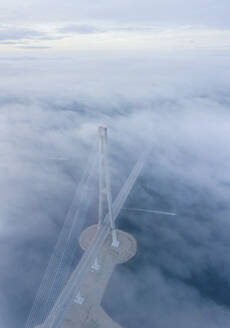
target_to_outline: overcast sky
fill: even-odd
[[[145,51],[167,49],[212,49],[229,48],[229,19],[230,5],[228,1],[198,0],[186,2],[180,0],[144,1],[131,0],[125,1],[64,1],[24,1],[20,2],[11,0],[0,4],[0,48],[3,53],[12,51],[20,53],[35,50],[43,50],[47,53],[53,51],[112,50],[140,50]]]
[[[209,0],[185,2],[181,0],[164,0],[160,1],[152,0],[145,0],[141,1],[135,0],[129,0],[125,1],[117,0],[108,1],[102,0],[91,1],[93,0],[79,1],[69,0],[64,2],[59,0],[56,1],[52,0],[48,2],[43,0],[25,0],[20,3],[14,0],[10,0],[1,4],[1,21],[5,23],[12,23],[12,21],[26,23],[24,22],[37,23],[50,23],[55,22],[59,23],[71,21],[92,21],[99,20],[106,23],[122,23],[127,24],[131,23],[144,24],[161,23],[167,25],[173,24],[180,25],[205,25],[211,27],[229,26],[228,12],[230,7],[228,0],[217,1]]]

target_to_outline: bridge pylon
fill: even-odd
[[[105,201],[107,202],[107,206],[108,210],[112,236],[112,246],[117,248],[119,245],[119,241],[117,236],[117,232],[115,226],[113,213],[112,206],[111,181],[108,160],[108,140],[107,127],[101,126],[98,128],[99,140],[99,196],[98,219],[98,228],[100,229],[104,222],[103,221],[104,215]]]

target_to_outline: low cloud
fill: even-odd
[[[75,34],[90,34],[101,33],[105,32],[103,30],[91,25],[72,24],[63,27],[58,30],[60,33]]]
[[[39,31],[31,29],[11,27],[0,27],[0,42],[3,41],[3,42],[10,41],[28,40],[35,39],[39,39],[44,38],[45,34]]]
[[[0,83],[0,119],[1,161],[0,180],[2,188],[0,233],[1,237],[1,275],[0,284],[2,293],[5,324],[7,328],[23,327],[32,302],[71,200],[75,187],[80,179],[91,146],[95,141],[98,125],[103,123],[109,126],[110,153],[113,182],[113,193],[116,194],[145,145],[152,145],[152,151],[144,170],[128,200],[127,206],[163,210],[171,210],[177,213],[177,217],[167,217],[126,213],[122,212],[119,221],[119,226],[132,232],[138,240],[139,251],[135,259],[115,272],[104,300],[104,306],[115,319],[128,327],[170,327],[175,326],[224,328],[229,326],[229,302],[228,297],[230,268],[228,259],[230,226],[229,219],[229,163],[230,159],[229,138],[229,63],[227,54],[202,54],[183,53],[170,55],[138,57],[107,56],[83,56],[76,59],[69,56],[57,58],[23,58],[14,61],[4,57],[0,62],[3,79]],[[29,71],[29,75],[24,74],[25,69]],[[128,311],[121,311],[121,305]],[[96,209],[96,197],[93,203]]]
[[[29,43],[34,42],[58,40],[63,38],[63,36],[61,36],[56,33],[50,33],[42,31],[38,29],[28,28],[22,27],[11,24],[11,26],[0,26],[0,44],[6,45],[17,44]]]
[[[48,49],[52,48],[51,47],[47,46],[32,46],[27,45],[23,46],[18,46],[18,48],[32,50],[40,50],[45,49],[43,50]]]

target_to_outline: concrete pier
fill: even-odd
[[[88,273],[80,290],[80,294],[76,296],[76,300],[68,312],[61,328],[121,328],[118,324],[113,321],[105,312],[101,306],[101,302],[108,283],[117,264],[123,263],[127,261],[135,255],[137,247],[136,239],[128,233],[118,230],[117,233],[120,244],[118,248],[112,247],[112,237],[110,233],[97,257],[97,265],[92,267],[91,271]],[[96,225],[89,227],[83,231],[79,239],[80,246],[86,251],[98,230]]]

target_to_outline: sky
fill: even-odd
[[[230,50],[229,1],[195,0],[186,4],[178,0],[146,1],[62,1],[24,0],[20,2],[10,0],[0,4],[0,147],[1,151],[0,176],[0,328],[24,328],[27,317],[80,178],[91,149],[95,145],[98,124],[107,124],[109,131],[111,172],[113,179],[113,196],[118,191],[145,146],[152,146],[151,156],[128,201],[129,206],[171,211],[178,213],[173,219],[140,215],[122,214],[119,220],[120,227],[132,231],[137,239],[140,251],[134,261],[117,270],[105,296],[104,307],[125,327],[137,326],[162,328],[173,327],[229,327],[230,264],[228,255],[230,246],[229,201],[229,129]],[[93,221],[92,213],[96,206],[96,196],[88,220]],[[119,286],[126,290],[120,298]],[[120,310],[126,305],[127,312]],[[139,305],[139,311],[132,312]]]
[[[181,1],[166,0],[162,1],[144,1],[130,0],[125,2],[119,1],[67,1],[63,4],[63,1],[23,1],[19,3],[11,0],[0,4],[0,30],[1,52],[5,53],[12,52],[21,54],[26,51],[41,50],[46,54],[67,51],[130,51],[170,50],[197,49],[229,48],[229,5],[227,1],[196,0],[185,4]]]

